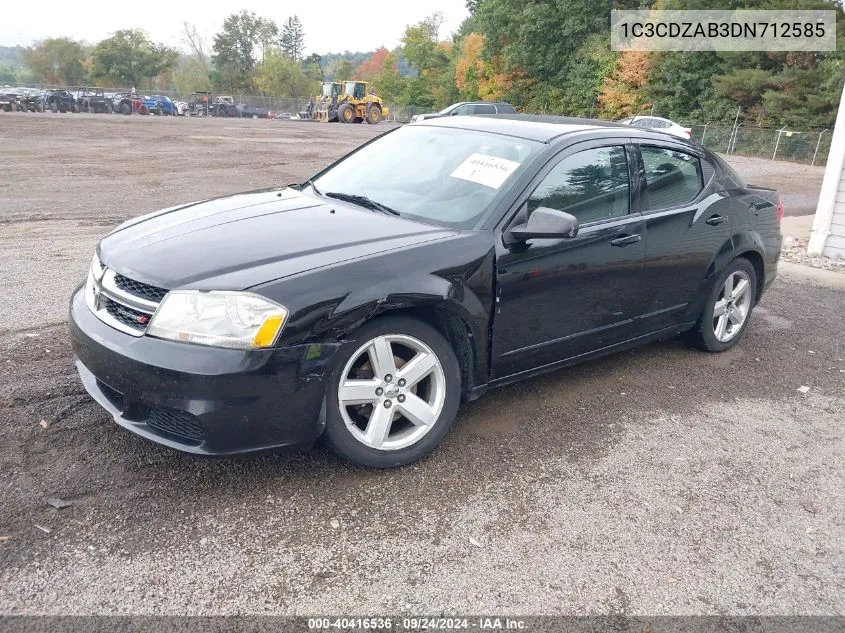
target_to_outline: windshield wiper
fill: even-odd
[[[399,212],[383,204],[373,200],[365,196],[340,192],[327,192],[325,196],[352,203],[365,208],[395,215],[400,216]]]

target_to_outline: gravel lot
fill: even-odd
[[[0,498],[0,614],[375,614],[384,613],[617,614],[842,614],[845,609],[845,430],[845,275],[788,265],[755,312],[744,342],[724,355],[704,355],[671,340],[495,391],[463,409],[455,430],[432,457],[405,469],[373,473],[349,466],[324,450],[233,460],[196,459],[163,449],[122,431],[85,394],[74,374],[64,320],[68,295],[83,276],[98,238],[127,217],[192,199],[304,179],[313,171],[386,127],[90,115],[0,114],[0,142],[6,150],[0,181],[0,460],[5,492]],[[821,169],[748,159],[737,161],[748,179],[812,202],[812,182],[821,182]],[[55,510],[45,498],[60,497],[73,505]]]

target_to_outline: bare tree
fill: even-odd
[[[206,52],[206,43],[205,39],[200,33],[195,25],[183,22],[182,41],[187,44],[193,53],[199,60],[204,70],[208,72],[208,56]]]
[[[446,17],[442,11],[436,11],[424,19],[423,22],[430,33],[432,38],[435,42],[438,41],[440,30],[446,21]]]

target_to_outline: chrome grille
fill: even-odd
[[[151,318],[167,290],[133,280],[107,268],[95,270],[93,263],[86,284],[85,301],[94,314],[105,323],[125,333],[135,336],[140,336],[145,332]],[[102,271],[101,280],[96,280]]]
[[[161,288],[133,280],[118,273],[116,273],[114,278],[115,284],[120,289],[137,296],[151,301],[160,302],[168,292],[166,289]]]
[[[126,326],[137,330],[141,332],[145,330],[150,318],[149,314],[123,305],[106,296],[104,302],[106,312],[118,321]]]

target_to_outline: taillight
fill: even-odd
[[[777,221],[780,227],[784,213],[784,208],[781,201],[779,197],[778,198],[776,207]]]

